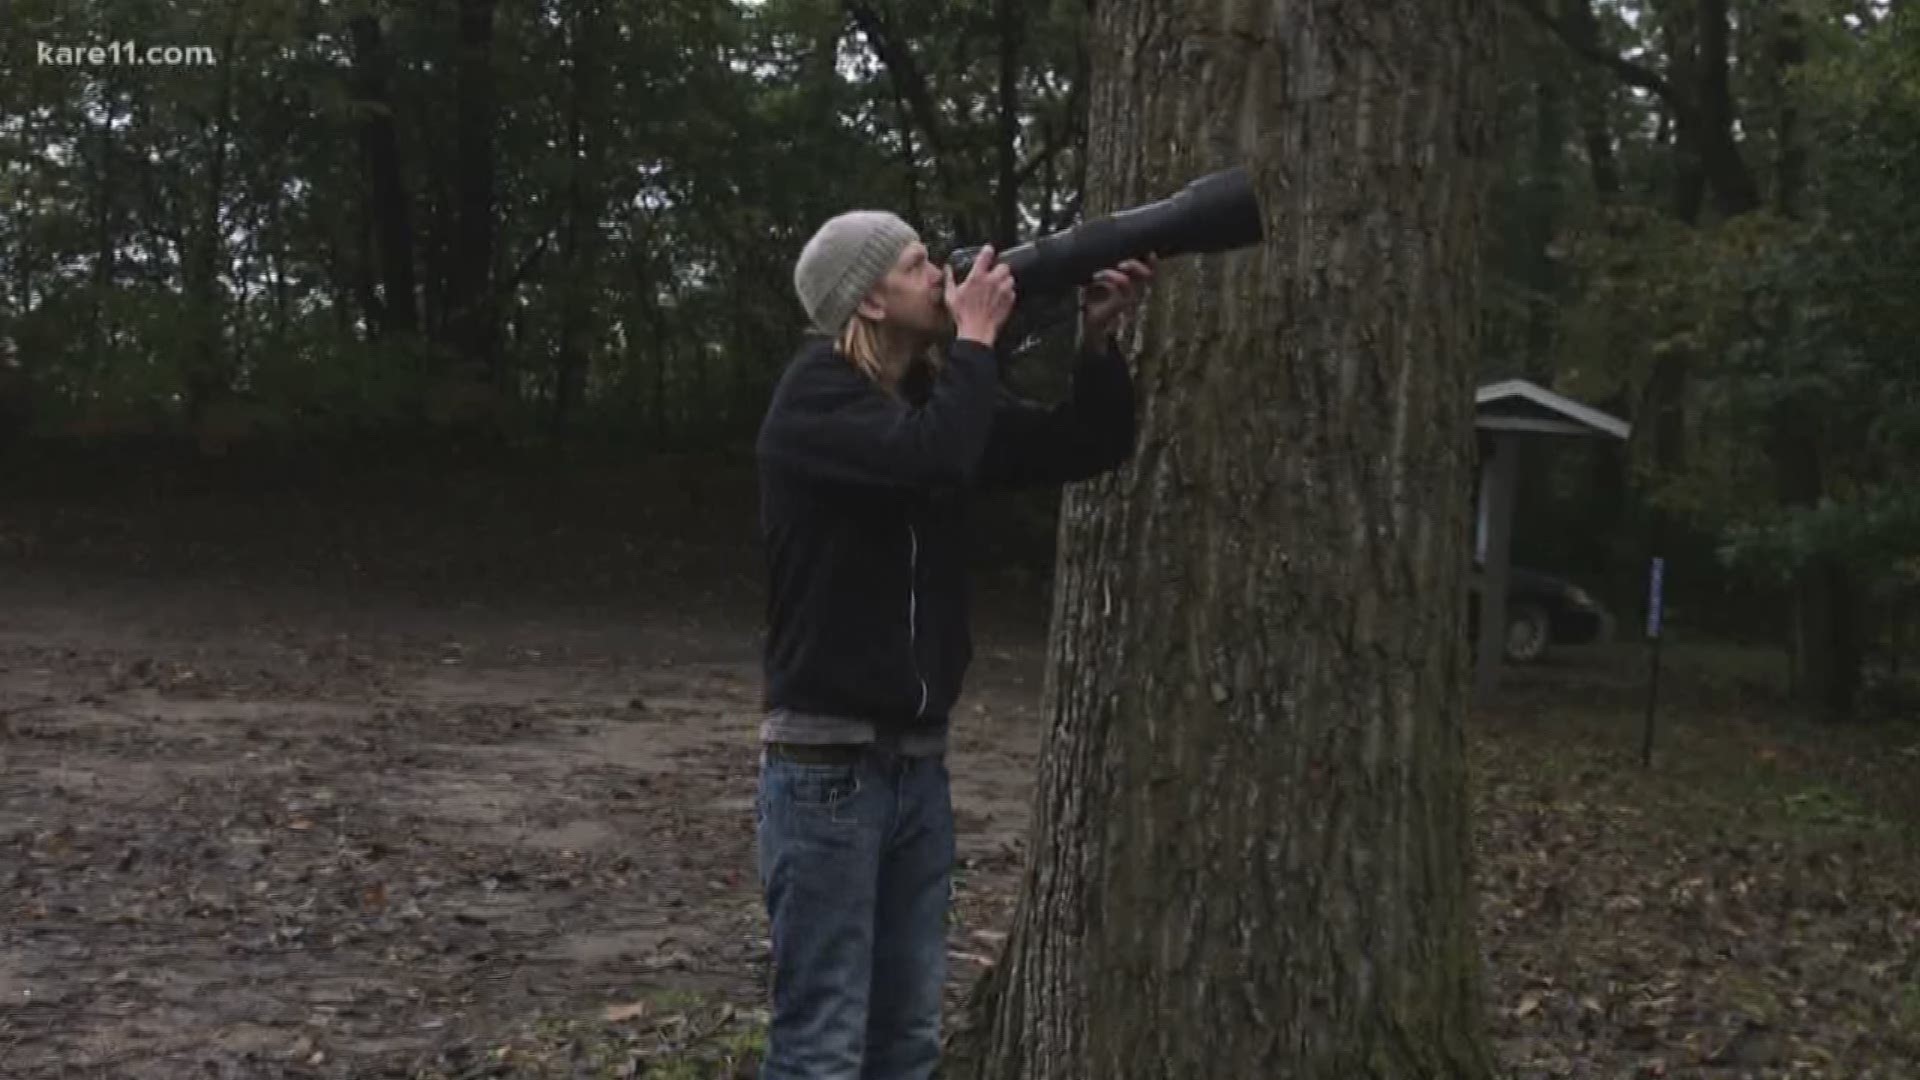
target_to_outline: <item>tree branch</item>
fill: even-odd
[[[552,238],[553,232],[550,228],[538,240],[512,273],[506,279],[499,290],[499,296],[504,299],[518,290],[544,255]]]
[[[902,160],[907,187],[907,196],[910,213],[914,220],[920,220],[920,186],[915,157],[914,127],[909,108],[903,95],[898,80],[893,80],[892,85],[892,98],[898,118]]]
[[[1758,208],[1761,203],[1759,188],[1734,136],[1735,112],[1730,85],[1731,43],[1727,0],[1705,0],[1700,7],[1701,26],[1700,49],[1702,64],[1699,91],[1703,129],[1702,150],[1710,180],[1723,209],[1732,216]]]
[[[1020,169],[1018,175],[1023,184],[1054,159],[1059,151],[1066,148],[1077,140],[1082,126],[1080,112],[1085,83],[1085,77],[1076,77],[1068,91],[1062,110],[1065,132],[1057,135],[1051,124],[1043,124],[1045,140],[1042,146]]]
[[[1019,167],[1015,177],[1017,183],[1024,184],[1029,180],[1056,155],[1062,147],[1061,142],[1050,139],[1046,144]]]
[[[919,68],[910,49],[893,37],[885,20],[874,6],[861,0],[846,0],[845,9],[887,70],[897,95],[905,100],[917,126],[921,129],[934,170],[962,233],[977,234],[980,230],[959,194],[954,168],[948,167],[945,131],[926,76]]]
[[[1577,55],[1614,73],[1626,84],[1648,91],[1661,99],[1678,115],[1684,114],[1690,118],[1693,111],[1692,103],[1676,92],[1669,81],[1653,69],[1607,50],[1572,33],[1563,20],[1556,18],[1546,10],[1544,0],[1509,0],[1513,5],[1525,13],[1541,26],[1551,31]]]
[[[920,71],[910,50],[892,37],[885,21],[874,7],[859,0],[847,0],[846,10],[886,67],[898,93],[905,99],[935,158],[942,156],[945,146],[944,132],[924,74]]]

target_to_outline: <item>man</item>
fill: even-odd
[[[758,441],[762,526],[770,579],[765,702],[757,809],[760,876],[770,919],[774,967],[773,1013],[763,1080],[926,1080],[938,1065],[954,834],[945,757],[947,724],[971,657],[967,582],[966,494],[972,488],[1071,483],[1117,468],[1132,455],[1135,427],[1134,389],[1112,330],[1152,278],[1152,262],[1127,261],[1083,293],[1072,399],[1049,409],[1015,400],[1001,390],[993,347],[1014,305],[1012,273],[986,248],[961,283],[931,260],[912,227],[889,212],[856,210],[828,221],[803,248],[793,279],[813,329],[775,389]]]

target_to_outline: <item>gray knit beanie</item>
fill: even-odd
[[[844,213],[827,221],[806,244],[794,268],[794,285],[801,303],[816,330],[837,336],[855,312],[860,301],[886,274],[903,250],[919,239],[916,231],[897,215],[884,211],[863,210]]]

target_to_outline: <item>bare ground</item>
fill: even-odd
[[[693,1075],[748,1075],[753,1012],[763,1003],[764,924],[754,883],[752,825],[758,631],[753,566],[737,548],[635,544],[615,516],[511,540],[506,524],[528,514],[510,499],[460,511],[414,491],[391,493],[386,512],[297,500],[215,509],[190,491],[142,510],[17,503],[0,532],[0,1074],[11,1078],[644,1075],[650,1049],[745,1029],[744,1051]],[[1637,767],[1638,654],[1605,651],[1526,676],[1475,722],[1476,845],[1492,1033],[1512,1077],[1920,1077],[1920,877],[1914,856],[1920,728],[1825,732],[1777,719],[1729,683],[1675,675],[1655,769]],[[961,707],[953,769],[963,857],[951,950],[956,1003],[992,955],[1013,908],[1038,736],[1044,598],[1018,591],[987,603],[973,684]],[[658,524],[706,496],[684,485],[677,503],[628,511]],[[471,560],[477,586],[450,585],[449,551]],[[584,590],[544,587],[571,575]]]
[[[520,612],[452,610],[181,585],[102,585],[19,573],[0,579],[9,601],[0,619],[0,1053],[6,1076],[407,1075],[452,1042],[487,1039],[534,1011],[592,1010],[655,989],[704,990],[751,1003],[763,975],[763,927],[754,880],[751,809],[758,674],[752,624],[710,630],[653,617],[616,625]],[[1029,668],[987,655],[981,666],[995,685],[971,696],[953,762],[969,887],[1004,895],[1024,822],[1025,770],[1036,740],[1021,681]],[[956,952],[981,950],[956,928]]]

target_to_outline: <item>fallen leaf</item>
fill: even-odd
[[[651,1010],[651,1002],[643,1000],[627,1004],[610,1006],[603,1013],[605,1021],[612,1023],[618,1023],[640,1018],[647,1016]]]
[[[653,971],[672,969],[688,970],[695,966],[695,959],[684,950],[674,950],[654,954],[641,964],[642,970]]]

